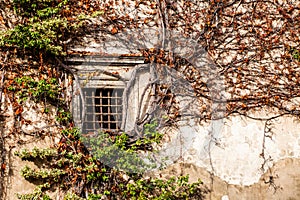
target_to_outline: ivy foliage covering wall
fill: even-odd
[[[101,15],[105,12],[93,6],[92,10],[85,7],[77,8],[78,2],[71,0],[14,0],[0,5],[8,13],[13,13],[14,19],[14,24],[9,23],[0,31],[0,47],[4,55],[2,65],[7,77],[4,82],[3,94],[7,96],[13,104],[15,123],[16,127],[13,134],[24,134],[18,124],[25,123],[22,116],[24,104],[28,101],[44,104],[44,115],[53,112],[49,108],[55,106],[56,121],[54,126],[58,127],[59,133],[48,133],[42,130],[32,133],[33,137],[42,137],[46,134],[59,134],[60,140],[54,147],[42,149],[38,148],[18,150],[14,154],[22,159],[36,164],[43,163],[42,167],[35,169],[25,165],[21,171],[21,175],[27,180],[37,185],[34,191],[29,191],[25,194],[17,194],[18,199],[51,199],[48,192],[55,190],[65,191],[60,198],[67,199],[191,199],[203,199],[207,191],[200,181],[192,184],[188,184],[188,176],[184,176],[165,180],[157,178],[151,178],[145,179],[140,173],[127,173],[116,168],[105,166],[101,160],[102,156],[108,157],[112,149],[117,148],[123,149],[126,153],[141,151],[150,151],[152,144],[160,142],[161,136],[156,130],[155,120],[145,127],[148,137],[133,141],[124,133],[118,133],[114,135],[102,134],[101,137],[90,140],[89,148],[97,148],[96,154],[91,155],[88,148],[84,145],[79,131],[74,127],[71,114],[65,97],[66,87],[63,83],[68,76],[64,77],[63,73],[68,72],[68,67],[61,62],[66,54],[66,47],[65,43],[70,37],[75,38],[82,35],[86,19]],[[121,161],[115,160],[116,164],[121,162],[129,168],[136,166],[136,164],[145,165],[144,161],[136,157],[124,157]],[[3,171],[5,171],[6,160],[2,160]],[[106,141],[113,145],[105,147]],[[2,134],[4,141],[7,136]],[[26,75],[31,72],[30,76]]]
[[[21,151],[17,153],[21,158],[33,161],[38,159],[47,161],[50,170],[37,172],[27,167],[21,172],[29,180],[43,179],[34,193],[19,197],[24,199],[41,198],[49,188],[60,187],[67,191],[72,190],[68,198],[75,199],[74,195],[85,198],[104,195],[110,198],[145,198],[146,194],[152,198],[170,199],[191,198],[204,193],[199,184],[193,185],[186,184],[185,178],[179,178],[178,181],[146,180],[137,175],[129,174],[130,178],[125,178],[124,173],[104,166],[101,160],[108,150],[101,150],[96,157],[89,154],[89,149],[83,145],[78,132],[74,127],[69,109],[69,100],[66,93],[66,87],[72,85],[73,77],[64,74],[74,75],[74,71],[62,62],[71,44],[85,45],[84,36],[98,32],[93,40],[102,43],[108,35],[113,36],[123,33],[124,38],[119,37],[125,46],[139,50],[151,67],[152,77],[148,84],[157,95],[151,100],[152,112],[161,108],[170,108],[173,98],[165,98],[168,94],[167,90],[156,90],[156,78],[166,77],[174,69],[192,89],[181,95],[195,97],[198,112],[194,115],[200,122],[227,117],[232,114],[239,114],[253,118],[249,113],[261,108],[267,108],[277,112],[273,119],[286,115],[299,117],[300,109],[298,101],[300,88],[299,57],[300,6],[298,1],[278,0],[271,1],[209,0],[182,1],[144,0],[135,1],[119,0],[12,0],[0,2],[0,36],[2,83],[1,97],[7,97],[13,106],[15,129],[10,134],[23,134],[19,128],[21,123],[31,123],[24,119],[23,112],[26,101],[31,100],[45,105],[44,113],[54,112],[57,116],[55,124],[60,130],[60,141],[53,150],[39,151],[35,150]],[[153,130],[153,136],[135,141],[123,134],[117,134],[109,138],[103,137],[91,142],[96,142],[106,138],[105,142],[114,144],[111,148],[122,148],[126,151],[151,150],[151,144],[159,141],[160,135]],[[157,44],[152,49],[147,49],[144,44],[148,42],[147,28],[154,28],[159,35]],[[193,65],[204,51],[211,61],[205,65],[198,67]],[[146,123],[139,124],[138,131],[146,130],[147,123],[155,123],[154,119],[136,119]],[[180,115],[180,110],[176,106],[172,117],[167,118],[169,123],[175,122]],[[6,172],[5,159],[1,158],[1,173]],[[174,52],[179,46],[185,46],[179,57]],[[1,149],[10,135],[2,135]],[[178,81],[170,84],[166,88],[178,87]],[[32,136],[43,136],[44,132],[32,132]],[[129,30],[135,30],[139,36],[134,38]],[[162,116],[158,121],[158,126],[162,125],[165,120]],[[272,130],[266,129],[263,137],[267,137]],[[257,118],[265,121],[267,126],[268,119]],[[261,156],[266,159],[263,149]],[[56,111],[51,111],[51,106],[55,107]],[[187,41],[193,41],[191,47]],[[130,159],[139,163],[138,159]]]

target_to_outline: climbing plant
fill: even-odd
[[[105,196],[112,199],[121,198],[144,199],[148,196],[154,199],[201,198],[206,189],[200,189],[201,184],[186,184],[186,177],[164,181],[157,179],[146,180],[139,176],[125,173],[103,165],[100,159],[112,149],[103,148],[97,155],[89,155],[89,148],[104,140],[113,144],[110,148],[120,148],[130,152],[138,150],[151,151],[153,143],[160,141],[161,135],[149,127],[157,111],[163,110],[156,123],[159,128],[167,121],[174,124],[178,118],[190,115],[177,107],[175,97],[168,91],[178,87],[178,80],[173,80],[159,85],[158,80],[173,76],[175,71],[188,84],[181,84],[180,96],[192,96],[195,102],[187,105],[197,105],[197,113],[192,113],[194,118],[201,122],[209,120],[223,118],[236,113],[255,119],[250,113],[260,108],[269,108],[279,112],[274,118],[284,115],[299,116],[299,104],[293,100],[299,96],[299,32],[300,28],[299,3],[295,1],[233,1],[211,0],[182,1],[144,0],[139,1],[57,0],[11,0],[0,3],[0,25],[1,70],[11,74],[5,77],[3,91],[14,107],[14,116],[16,121],[22,120],[22,107],[27,98],[59,105],[57,109],[57,126],[62,127],[60,140],[52,150],[26,150],[16,153],[23,159],[33,161],[37,159],[47,161],[50,171],[36,171],[27,167],[22,171],[25,178],[32,181],[40,180],[38,188],[31,194],[18,196],[22,199],[47,199],[45,191],[53,187],[60,187],[71,192],[64,198],[75,199],[85,198],[96,199]],[[90,140],[90,147],[84,147],[79,131],[73,127],[71,115],[63,99],[66,88],[62,82],[69,78],[63,75],[66,71],[74,76],[74,70],[63,63],[65,56],[74,53],[81,55],[88,52],[76,52],[67,48],[73,45],[84,45],[87,35],[100,43],[117,36],[122,45],[135,50],[151,67],[150,79],[146,87],[152,91],[151,110],[141,119],[135,119],[136,131],[140,133],[144,132],[148,137],[132,140],[124,133],[109,137],[104,132],[99,139]],[[156,42],[151,49],[145,45],[154,34]],[[5,171],[5,160],[1,159],[1,170]],[[134,158],[130,161],[143,162]],[[264,149],[261,155],[265,160]],[[267,121],[271,119],[256,119]],[[35,77],[28,77],[28,73]],[[129,160],[122,160],[123,164]],[[3,138],[10,137],[4,134]],[[129,162],[128,168],[132,167]]]
[[[114,142],[108,149],[104,149],[105,143],[98,146],[98,143],[88,145],[92,148],[97,148],[96,154],[90,155],[87,148],[83,144],[80,139],[80,134],[77,129],[73,128],[74,129],[62,130],[63,137],[57,145],[55,149],[47,149],[39,150],[35,148],[31,151],[25,149],[20,152],[14,153],[23,160],[28,160],[34,162],[42,162],[47,163],[48,169],[44,169],[34,170],[27,166],[22,169],[21,174],[27,180],[33,182],[39,182],[37,188],[30,194],[18,194],[19,199],[46,198],[50,197],[44,192],[53,187],[59,187],[69,191],[65,199],[84,199],[82,198],[93,199],[105,198],[112,199],[192,199],[202,199],[208,191],[200,180],[192,184],[188,183],[188,176],[174,177],[170,179],[150,178],[144,179],[139,170],[134,169],[135,174],[117,170],[117,163],[116,168],[112,168],[103,164],[101,155],[111,159],[116,159],[116,154],[110,155],[114,151],[112,147],[119,147],[127,149],[130,151],[135,151],[137,146],[140,147],[145,145],[149,146],[149,142],[145,140],[135,141],[128,145],[128,137],[124,133],[115,137],[115,139],[110,138]],[[137,167],[136,162],[143,163],[143,160],[130,154],[124,154],[115,162],[121,162],[122,166],[133,167]],[[103,142],[105,140],[94,140]]]
[[[54,147],[45,149],[34,148],[30,150],[24,149],[14,153],[23,160],[31,161],[42,168],[34,169],[25,165],[21,171],[21,175],[28,181],[38,185],[31,193],[17,194],[18,199],[51,199],[48,191],[59,188],[68,192],[63,199],[98,199],[102,198],[115,199],[185,199],[189,198],[202,199],[207,191],[201,181],[192,184],[188,184],[188,177],[182,177],[165,180],[157,178],[144,179],[137,167],[146,167],[146,163],[134,152],[141,151],[153,151],[153,143],[159,143],[163,136],[156,131],[157,121],[146,124],[143,132],[144,138],[132,139],[125,132],[113,136],[105,133],[99,133],[98,137],[92,139],[86,142],[77,128],[73,127],[72,119],[63,97],[65,93],[61,78],[62,71],[58,71],[53,67],[57,64],[65,70],[72,73],[60,60],[67,54],[66,44],[68,39],[73,40],[77,35],[81,36],[82,30],[87,20],[111,12],[106,9],[93,7],[93,11],[81,9],[82,13],[76,10],[75,1],[47,0],[14,0],[8,4],[14,14],[16,21],[20,22],[12,25],[0,33],[0,45],[6,52],[6,69],[14,65],[19,72],[8,81],[5,91],[17,107],[14,112],[17,121],[22,119],[23,105],[29,100],[39,103],[44,103],[44,113],[51,114],[47,107],[48,103],[56,107],[56,121],[58,127],[66,126],[60,129],[61,139]],[[125,154],[119,155],[119,159],[114,160],[116,155],[111,154],[115,149],[122,149]],[[108,166],[104,164],[103,159],[113,159],[116,164]],[[119,164],[125,169],[135,173],[129,173],[118,169]],[[25,75],[27,69],[31,72],[31,76]],[[97,149],[90,155],[92,148]]]

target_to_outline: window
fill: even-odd
[[[95,101],[95,115],[98,122],[100,126],[100,129],[105,130],[119,130],[122,122],[122,101],[123,89],[98,89],[96,90]]]
[[[137,76],[129,94],[127,111],[123,117],[123,103],[122,101],[124,89],[127,81],[129,81],[134,68],[138,65],[144,65],[144,58],[140,56],[106,56],[93,54],[89,55],[79,54],[74,53],[68,57],[65,63],[76,70],[77,80],[73,82],[72,112],[75,124],[84,133],[94,133],[99,131],[97,130],[110,131],[118,131],[121,129],[122,119],[127,119],[123,131],[132,130],[137,113],[137,108],[139,104],[140,94],[142,94],[146,82],[142,80],[149,79],[147,65],[136,73]],[[112,74],[118,74],[117,76],[113,76]]]
[[[122,88],[84,88],[85,107],[86,109],[85,118],[83,121],[83,128],[84,132],[93,132],[97,130],[111,131],[115,131],[120,130],[121,125],[122,121],[122,97],[124,89]]]

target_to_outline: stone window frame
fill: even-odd
[[[140,56],[109,56],[87,55],[73,55],[68,57],[66,64],[76,70],[76,76],[73,82],[73,95],[71,108],[75,125],[80,128],[81,131],[87,133],[93,133],[100,130],[103,131],[121,131],[121,120],[124,116],[124,112],[118,111],[119,118],[116,121],[116,127],[104,127],[104,125],[97,125],[98,120],[95,120],[98,113],[93,110],[86,110],[90,103],[94,105],[89,105],[94,108],[96,103],[93,101],[88,102],[89,104],[85,105],[86,97],[93,98],[97,97],[96,93],[100,90],[108,90],[117,91],[118,99],[122,101],[120,98],[120,90],[124,91],[126,84],[129,80],[134,67],[141,64],[144,64],[144,59]],[[85,126],[85,122],[93,122],[86,127]],[[89,90],[90,95],[85,94]],[[134,101],[138,103],[138,100]],[[102,114],[108,114],[107,112]],[[82,120],[88,118],[88,120]]]

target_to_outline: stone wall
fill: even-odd
[[[180,128],[176,134],[168,132],[167,137],[171,137],[163,147],[161,157],[168,158],[169,163],[175,162],[168,166],[161,172],[151,172],[158,176],[165,176],[189,174],[192,181],[196,181],[199,177],[211,190],[209,199],[235,200],[246,199],[244,200],[269,199],[300,199],[299,189],[300,171],[298,170],[300,163],[300,135],[299,130],[300,126],[300,122],[298,118],[287,115],[278,115],[270,109],[262,109],[259,111],[250,113],[248,117],[241,115],[233,115],[215,123],[209,123],[197,127],[190,122],[190,126],[186,125]]]
[[[16,194],[24,194],[32,192],[36,186],[36,185],[25,180],[23,176],[21,176],[21,171],[26,165],[34,169],[39,168],[43,168],[43,165],[38,165],[35,163],[23,161],[18,157],[13,154],[17,151],[22,151],[23,149],[44,148],[51,147],[59,141],[59,131],[55,121],[56,113],[56,109],[54,106],[48,105],[49,111],[47,114],[42,111],[46,107],[40,103],[36,103],[29,99],[24,103],[22,114],[23,118],[22,122],[15,120],[15,118],[13,106],[9,98],[6,94],[3,94],[1,108],[1,119],[0,128],[1,132],[0,139],[1,170],[0,183],[0,199],[11,200],[18,199]]]
[[[152,172],[149,174],[168,177],[173,175],[190,174],[190,182],[200,179],[210,188],[211,192],[207,199],[233,200],[238,199],[252,200],[261,199],[300,199],[300,171],[296,169],[300,168],[300,136],[299,131],[300,123],[298,118],[287,115],[279,115],[267,107],[248,114],[248,117],[241,115],[233,115],[218,121],[204,123],[196,125],[197,121],[190,119],[180,121],[181,127],[175,131],[166,131],[164,142],[161,148],[160,156],[167,157],[167,165],[164,170]],[[0,143],[3,147],[1,153],[5,152],[5,159],[8,164],[5,169],[1,171],[1,191],[2,199],[17,199],[15,194],[31,192],[34,188],[34,184],[27,182],[20,174],[22,167],[29,165],[34,168],[42,167],[23,161],[14,155],[15,151],[25,148],[31,149],[35,147],[41,148],[53,146],[58,140],[57,129],[54,121],[56,108],[50,106],[50,114],[42,113],[43,105],[35,103],[29,100],[25,103],[22,114],[25,120],[32,122],[21,124],[22,134],[16,135],[10,134],[18,124],[14,119],[12,105],[7,97],[3,96],[1,110],[1,134],[7,138],[4,143]],[[45,137],[37,137],[34,132],[44,127],[47,133]],[[57,199],[61,199],[58,191],[51,196]],[[54,125],[53,127],[46,127],[46,125]]]

